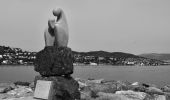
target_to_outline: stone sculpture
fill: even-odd
[[[39,52],[37,54],[35,62],[35,71],[39,72],[41,75],[46,76],[63,75],[69,75],[73,73],[73,57],[71,49],[67,47],[68,43],[69,34],[68,33],[68,27],[65,15],[62,9],[58,8],[60,9],[55,9],[53,10],[53,14],[56,18],[57,16],[57,20],[53,19],[50,19],[48,22],[48,29],[47,27],[44,33],[45,41],[45,48]]]
[[[55,45],[59,47],[67,47],[68,43],[69,34],[67,33],[69,33],[68,30],[68,26],[66,18],[64,13],[62,9],[54,9],[53,11],[53,15],[58,18],[56,20],[54,19],[49,19],[48,24],[48,29],[47,27],[44,33],[45,41],[45,46],[53,46]]]
[[[37,53],[36,58],[34,64],[34,70],[40,73],[40,76],[36,76],[35,79],[35,85],[37,81],[38,80],[51,81],[54,83],[53,88],[54,88],[52,100],[75,100],[75,99],[79,100],[80,98],[79,86],[78,82],[74,80],[75,79],[71,77],[71,75],[73,72],[73,57],[72,53],[71,48],[67,47],[68,43],[69,34],[68,33],[68,27],[65,15],[62,9],[55,9],[53,10],[53,14],[56,18],[57,16],[57,20],[53,19],[50,19],[48,22],[48,28],[46,28],[44,33],[45,41],[45,48]]]

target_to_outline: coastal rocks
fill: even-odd
[[[13,83],[16,85],[25,86],[29,86],[31,84],[28,82],[24,82],[18,81]]]
[[[52,81],[54,82],[54,90],[55,100],[73,100],[77,99],[79,100],[80,98],[79,86],[78,82],[71,77],[54,76],[49,77],[36,76],[35,79],[35,85],[37,81],[37,80],[41,80]]]
[[[73,57],[71,49],[67,47],[57,47],[51,46],[53,47],[45,47],[44,49],[37,53],[36,58],[34,65],[35,71],[39,72],[42,76],[54,76],[69,75],[73,73]]]
[[[0,93],[7,93],[9,91],[14,89],[15,88],[15,84],[7,83],[1,83],[0,86]]]
[[[106,93],[100,92],[98,94],[99,97],[96,99],[94,100],[131,100],[133,99],[128,99],[126,96],[120,95],[110,93]]]
[[[141,83],[139,82],[131,83],[127,81],[117,81],[111,80],[113,81],[107,81],[103,80],[100,82],[93,80],[89,80],[77,79],[78,83],[82,86],[80,87],[81,97],[82,100],[170,100],[170,93],[168,92],[164,92],[165,88],[164,90],[160,90],[163,88],[159,88],[156,86],[151,84]]]
[[[148,84],[141,83],[137,82],[135,82],[130,85],[129,86],[130,88],[129,89],[134,91],[141,92],[145,92],[149,86]]]
[[[158,92],[161,92],[161,89],[153,85],[149,85],[150,87],[145,86],[146,91],[144,92],[139,91],[135,91],[130,87],[139,86],[143,86],[144,83],[139,83],[134,85],[133,82],[131,85],[130,82],[116,81],[107,81],[103,80],[102,82],[95,82],[98,80],[92,80],[76,79],[77,81],[70,77],[55,76],[51,77],[47,77],[37,76],[35,81],[37,80],[41,80],[54,81],[56,85],[55,87],[57,91],[55,91],[57,95],[57,98],[59,95],[59,99],[58,97],[57,100],[101,100],[170,100],[170,93],[168,92],[164,92],[164,90],[162,90],[164,94],[158,94]],[[1,88],[4,87],[12,87],[13,89],[8,91],[5,93],[0,93],[0,100],[38,100],[32,97],[34,92],[32,88],[34,86],[33,83],[36,84],[36,81],[35,83],[33,82],[29,84],[29,86],[24,86],[23,87],[23,83],[27,83],[25,82],[16,82],[12,83],[2,83],[0,84]],[[126,83],[127,88],[123,88],[122,90],[119,90],[121,88],[115,88],[116,84],[120,84],[120,83],[125,85]],[[77,99],[70,99],[70,95],[75,97]],[[64,95],[63,99],[61,99],[61,95],[63,95],[64,93]],[[113,92],[113,88],[108,88],[110,87],[114,87],[115,90]],[[78,85],[82,84],[81,87]],[[80,94],[81,92],[81,97],[80,99]],[[16,83],[17,83],[17,85],[13,84]],[[127,90],[123,90],[124,89],[129,89]],[[28,85],[28,84],[24,84],[24,85]]]
[[[10,87],[6,87],[0,88],[0,93],[6,93],[11,90],[13,89],[13,88],[9,86]]]
[[[9,90],[2,93],[0,93],[0,100],[17,100],[19,98],[24,98],[28,96],[33,96],[33,91],[30,87],[26,86],[11,84],[6,83],[2,83],[0,84],[1,86],[5,84],[7,85],[4,87],[10,87],[10,89],[7,89]]]
[[[127,82],[129,81],[116,81],[115,83],[117,87],[117,91],[118,89],[119,91],[122,90],[129,90],[130,86],[131,83]]]
[[[107,84],[95,84],[91,85],[91,90],[95,92],[100,92],[111,93],[115,93],[117,90],[116,85],[112,84],[113,85]]]
[[[30,88],[26,86],[18,86],[18,87],[13,90],[12,90],[6,93],[9,95],[15,96],[16,98],[20,97],[24,97],[29,96],[33,94],[33,90]]]
[[[162,95],[156,95],[155,98],[155,100],[168,100],[170,99],[166,98],[166,96]]]
[[[149,97],[146,93],[142,92],[127,91],[120,91],[116,92],[116,94],[108,93],[99,92],[98,95],[99,97],[93,100],[170,100],[165,97],[167,96],[162,95],[156,95],[152,97]]]
[[[164,95],[164,92],[162,90],[155,87],[148,87],[146,91],[148,94],[153,94]]]
[[[147,94],[143,92],[135,92],[131,90],[127,90],[129,91],[118,91],[114,94],[117,94],[125,96],[130,99],[139,100],[144,100],[145,99]]]
[[[170,92],[170,85],[166,85],[168,86],[165,86],[161,89],[165,92]]]

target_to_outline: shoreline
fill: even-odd
[[[85,79],[75,78],[75,79],[79,84],[79,89],[81,93],[81,100],[106,100],[105,98],[111,98],[107,100],[115,100],[112,98],[125,98],[120,100],[129,100],[127,99],[134,100],[155,100],[155,98],[157,98],[156,100],[170,100],[170,85],[159,87],[153,84],[149,84],[137,82],[120,81],[117,81],[113,80],[107,81],[103,79],[97,79],[99,80],[93,79]],[[25,100],[29,98],[33,98],[34,90],[34,82],[28,83],[30,82],[14,82],[12,83],[0,83],[0,99],[5,100],[11,99],[12,100]],[[166,99],[161,99],[164,98]]]

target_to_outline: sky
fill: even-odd
[[[69,42],[68,47],[72,48],[72,50],[85,52],[90,51],[96,51],[100,50],[112,52],[123,52],[135,54],[152,53],[170,53],[170,45],[169,47],[170,39],[170,0],[0,0],[0,45],[22,48],[23,50],[32,51],[39,51],[43,49],[45,45],[44,36],[44,31],[47,26],[48,19],[52,17],[52,10],[55,8],[62,8],[65,12],[68,23],[69,29]]]

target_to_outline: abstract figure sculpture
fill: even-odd
[[[71,49],[67,47],[68,43],[69,34],[68,33],[68,25],[66,19],[66,17],[62,9],[54,9],[53,11],[53,15],[58,18],[56,19],[57,20],[53,19],[48,20],[48,28],[46,28],[44,33],[45,41],[45,48],[39,52],[37,54],[35,62],[35,70],[39,72],[41,75],[46,76],[63,75],[67,75],[67,76],[73,73],[73,58]]]
[[[53,19],[50,19],[48,22],[48,28],[46,28],[44,33],[45,41],[45,48],[37,53],[36,58],[34,64],[34,70],[40,73],[40,76],[36,76],[35,79],[35,85],[37,81],[37,80],[50,81],[53,83],[53,90],[49,90],[53,94],[50,100],[75,100],[75,99],[79,100],[80,98],[79,86],[78,82],[74,80],[75,79],[71,77],[71,75],[73,72],[73,57],[71,49],[67,47],[68,43],[69,34],[68,33],[68,27],[65,15],[62,9],[55,9],[53,10],[53,14],[56,18],[57,16],[57,20]],[[40,98],[43,99],[45,98]]]
[[[68,43],[69,34],[68,33],[68,26],[66,18],[64,13],[62,9],[54,9],[53,11],[53,15],[58,18],[56,20],[54,19],[50,19],[48,22],[48,27],[45,31],[44,33],[45,41],[45,46],[53,46],[55,45],[59,47],[67,47]]]

